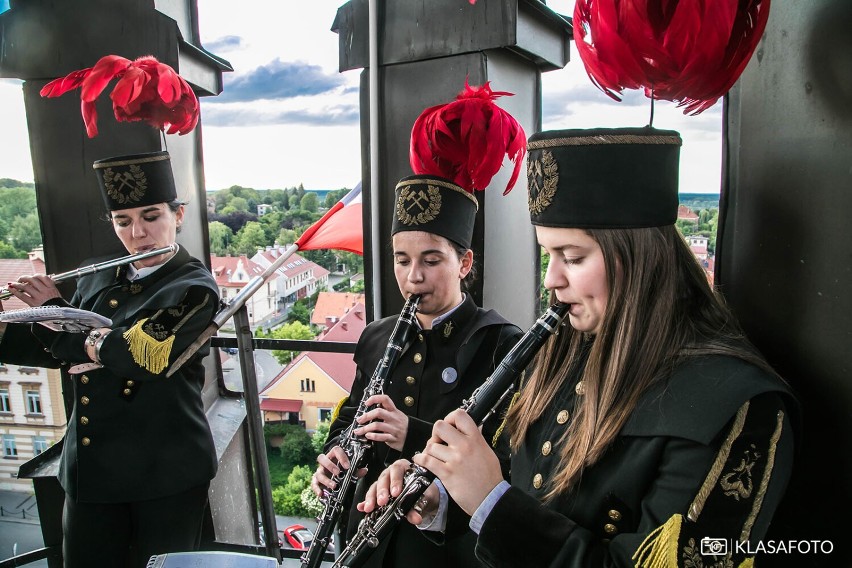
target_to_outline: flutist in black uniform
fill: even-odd
[[[366,477],[359,480],[355,500],[356,504],[386,464],[422,449],[431,432],[433,422],[461,404],[489,375],[520,337],[521,331],[493,310],[480,309],[464,290],[464,282],[470,278],[474,260],[470,246],[478,204],[470,190],[487,186],[455,181],[434,175],[420,174],[400,180],[395,191],[395,214],[392,228],[395,275],[402,296],[422,295],[416,317],[420,328],[389,378],[382,395],[372,397],[366,403],[381,405],[361,417],[365,426],[355,431],[376,442]],[[469,517],[453,504],[446,526],[446,546],[441,547],[424,538],[417,529],[404,523],[371,557],[368,566],[452,567],[475,566],[474,536],[468,528]],[[352,422],[364,390],[385,349],[398,317],[394,316],[370,323],[360,338],[355,355],[357,374],[350,396],[344,401],[333,423],[313,481],[314,492],[321,493],[321,486],[330,487],[332,474],[349,465],[337,439]],[[495,438],[503,416],[499,416],[487,423],[484,431],[489,440]],[[350,536],[362,515],[352,508],[348,523]],[[493,448],[508,464],[508,445]],[[488,99],[489,110],[499,111]],[[456,180],[465,179],[470,173],[464,172]],[[498,169],[505,152],[501,148]]]
[[[63,369],[63,383],[72,387],[64,393],[71,410],[61,458],[60,481],[66,493],[64,520],[64,556],[66,567],[143,568],[152,554],[192,550],[197,547],[209,483],[216,471],[216,454],[200,396],[204,378],[201,360],[208,351],[204,349],[170,378],[164,377],[170,363],[208,326],[217,309],[217,287],[208,270],[181,247],[174,254],[157,256],[80,278],[70,304],[62,299],[52,280],[42,274],[23,278],[9,286],[13,294],[31,306],[62,305],[87,309],[112,319],[112,326],[85,333],[56,332],[37,324],[10,324],[1,332],[0,357],[7,362]],[[158,152],[100,160],[95,165],[115,232],[129,253],[137,254],[171,245],[184,218],[184,205],[177,200],[168,153]],[[82,364],[93,368],[80,371]]]

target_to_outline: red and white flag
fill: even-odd
[[[361,190],[361,183],[359,183],[339,201],[321,218],[304,232],[295,243],[299,250],[338,249],[363,255],[362,207]]]

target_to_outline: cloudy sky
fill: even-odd
[[[236,184],[258,188],[282,188],[302,184],[309,189],[353,188],[360,174],[358,87],[359,71],[338,72],[338,36],[329,30],[342,0],[313,0],[307,3],[290,0],[197,0],[203,47],[232,63],[235,72],[225,74],[225,91],[218,97],[201,99],[207,188],[213,190]],[[614,102],[592,85],[574,48],[567,68],[543,74],[543,123],[544,129],[643,126],[649,121],[650,103],[640,92],[628,92],[621,103]],[[656,102],[654,126],[681,131],[684,141],[681,157],[681,192],[719,192],[721,151],[721,102],[697,117],[684,116],[671,102]],[[0,153],[0,177],[33,181],[20,81],[0,79],[0,124],[4,137],[4,148]],[[548,7],[570,16],[575,0],[549,0]],[[468,2],[459,0],[462,10]],[[6,0],[0,0],[1,11]]]

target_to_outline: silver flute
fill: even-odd
[[[473,392],[470,398],[463,401],[461,408],[478,424],[485,422],[502,404],[506,398],[514,389],[514,383],[546,341],[557,329],[568,310],[568,304],[557,303],[552,305],[534,324],[503,359],[488,379]],[[388,537],[416,503],[436,477],[433,473],[413,463],[405,473],[403,488],[397,497],[391,498],[386,505],[375,510],[361,520],[357,531],[331,568],[358,568],[365,563],[382,540]]]
[[[77,278],[144,259],[157,256],[164,254],[177,252],[178,248],[178,244],[172,244],[165,247],[144,252],[144,253],[133,254],[100,263],[90,265],[73,270],[57,274],[48,275],[49,278],[55,282],[59,282],[73,278]],[[4,300],[13,296],[7,287],[0,289],[0,300]]]
[[[363,426],[357,422],[358,418],[373,408],[365,403],[371,396],[383,393],[385,382],[395,367],[403,351],[415,333],[415,322],[416,312],[421,296],[412,294],[406,301],[388,341],[384,354],[365,389],[357,410],[350,425],[340,435],[338,445],[344,450],[350,463],[350,467],[332,478],[336,488],[324,492],[324,509],[317,519],[318,523],[314,537],[308,550],[301,558],[301,568],[315,568],[321,564],[323,554],[330,541],[333,530],[341,515],[344,505],[354,492],[356,480],[355,475],[359,469],[366,465],[373,442],[361,436],[355,435],[354,430]]]

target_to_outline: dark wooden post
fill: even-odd
[[[428,2],[378,2],[379,149],[381,162],[378,188],[370,187],[369,87],[368,34],[368,1],[352,0],[339,9],[333,28],[340,35],[340,70],[364,68],[361,87],[362,147],[362,182],[368,211],[377,199],[379,216],[365,223],[365,262],[379,264],[381,295],[367,294],[379,304],[377,313],[386,315],[398,312],[402,303],[394,277],[389,249],[394,187],[398,179],[411,174],[408,157],[410,131],[416,117],[428,106],[451,101],[461,90],[466,78],[475,86],[491,80],[494,90],[514,92],[515,96],[501,98],[497,103],[516,117],[529,134],[541,129],[541,72],[562,68],[568,62],[571,31],[569,22],[537,0],[491,0],[473,5],[459,0],[435,0]],[[480,276],[472,293],[478,304],[498,308],[504,315],[522,327],[532,324],[537,314],[538,257],[528,216],[525,176],[521,176],[514,190],[506,197],[501,196],[510,172],[503,168],[482,197],[472,246],[479,261]],[[378,250],[371,247],[371,234],[378,234]]]

